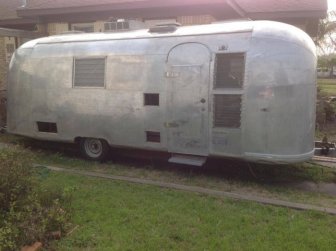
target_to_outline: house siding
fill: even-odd
[[[68,31],[69,30],[68,23],[48,23],[47,28],[47,33],[50,35],[55,35],[63,33]]]
[[[0,127],[1,127],[5,125],[6,117],[6,109],[4,99],[6,94],[4,90],[6,89],[7,79],[7,71],[6,54],[5,37],[0,37]]]
[[[37,31],[41,33],[46,33],[50,35],[57,35],[69,31],[70,23],[63,22],[65,23],[57,23],[37,24]],[[176,22],[180,23],[180,24],[185,26],[189,25],[208,24],[216,21],[216,19],[210,15],[201,15],[197,16],[180,16],[175,18]],[[130,19],[130,30],[148,28],[147,22],[140,19]],[[94,32],[104,32],[104,23],[109,21],[107,20],[98,20],[94,22],[87,22],[92,23],[94,28]],[[84,19],[82,23],[87,23]],[[162,20],[166,20],[166,18],[162,18]],[[173,18],[168,18],[171,19]]]
[[[216,21],[216,19],[210,15],[200,15],[198,16],[183,16],[177,17],[177,22],[184,26],[191,25],[205,24],[209,24]]]
[[[6,52],[5,37],[0,37],[0,91],[6,89],[7,81],[7,69],[8,65],[6,61]]]

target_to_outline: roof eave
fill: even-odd
[[[327,17],[327,11],[325,10],[319,10],[315,11],[300,11],[280,12],[271,12],[265,13],[261,12],[247,13],[246,16],[252,19],[277,19],[296,18],[315,18],[322,19]]]
[[[14,29],[0,28],[0,36],[20,37],[31,38],[36,38],[41,37],[46,35],[47,34],[35,32],[22,30]]]
[[[22,7],[17,10],[18,16],[23,17],[30,17],[43,16],[65,14],[90,13],[94,12],[109,11],[131,11],[138,10],[138,11],[150,9],[163,8],[192,8],[201,6],[207,9],[212,7],[210,6],[216,6],[220,5],[225,6],[229,8],[234,11],[231,7],[226,1],[220,0],[213,0],[210,5],[206,0],[204,3],[199,3],[195,5],[191,5],[189,1],[174,0],[164,1],[166,2],[158,1],[134,2],[119,3],[100,5],[85,6],[81,6],[61,8],[37,9],[31,9]]]
[[[0,20],[0,28],[1,26],[10,25],[15,25],[30,24],[34,24],[38,23],[38,18],[14,18],[12,19],[6,19]]]

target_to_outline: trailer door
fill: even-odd
[[[197,43],[185,43],[174,47],[168,54],[167,63],[167,69],[166,73],[168,93],[167,102],[167,120],[166,124],[168,139],[168,151],[174,153],[208,156],[208,125],[209,115],[208,111],[209,107],[208,93],[209,89],[209,78],[211,55],[209,49],[204,45]]]

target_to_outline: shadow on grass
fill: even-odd
[[[336,182],[336,172],[330,169],[310,163],[306,163],[287,165],[271,165],[251,163],[239,160],[231,159],[210,158],[203,167],[196,167],[184,165],[168,163],[169,154],[167,153],[128,149],[112,148],[111,153],[105,164],[109,165],[130,166],[139,170],[152,170],[169,172],[173,172],[180,176],[185,176],[189,177],[198,176],[212,177],[241,182],[251,182],[264,185],[280,185],[291,184],[303,181],[322,182]],[[84,162],[80,154],[78,145],[72,144],[51,142],[35,140],[31,139],[21,138],[19,142],[15,142],[34,151],[43,152],[43,154],[52,156],[56,154],[59,158],[63,157]]]

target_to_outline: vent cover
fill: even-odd
[[[57,127],[56,123],[44,122],[35,122],[37,123],[38,131],[41,132],[53,133],[57,133]]]
[[[147,106],[159,106],[159,94],[151,93],[145,93],[144,96],[144,105]]]
[[[75,58],[74,63],[74,87],[104,87],[105,85],[105,62],[106,62],[105,58]]]
[[[179,26],[181,26],[181,24],[177,23],[162,23],[155,26],[149,28],[149,32],[152,33],[171,33],[176,31]]]
[[[161,141],[160,136],[160,132],[150,131],[146,131],[146,141],[148,142],[152,142],[159,143]]]
[[[241,99],[242,101],[241,95],[226,95],[223,94],[219,95],[214,95],[214,122],[213,120],[214,127],[236,128],[240,128],[241,122]]]

